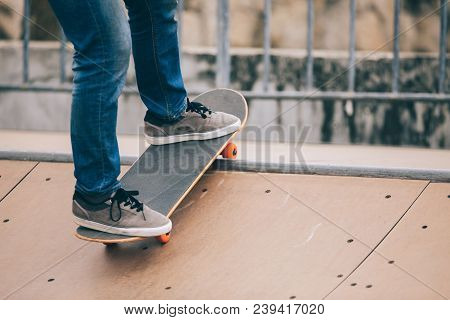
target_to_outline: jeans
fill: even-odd
[[[73,85],[71,119],[71,138],[76,180],[75,190],[90,197],[106,197],[119,188],[121,183],[117,180],[120,170],[120,159],[116,134],[118,98],[125,84],[131,49],[135,60],[137,82],[140,95],[148,110],[147,114],[160,123],[177,121],[186,107],[186,95],[180,67],[176,15],[177,0],[124,0],[128,15],[128,20],[121,0],[49,0],[51,5],[68,39],[73,43],[75,50],[73,57]]]

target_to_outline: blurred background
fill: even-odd
[[[250,126],[267,130],[257,135],[242,135],[243,139],[253,139],[285,141],[291,139],[286,130],[307,128],[307,143],[319,143],[428,147],[439,149],[450,149],[450,106],[447,100],[433,99],[449,92],[450,67],[439,59],[440,46],[444,45],[444,55],[450,43],[447,32],[448,24],[444,25],[446,39],[442,39],[440,7],[444,1],[434,0],[399,0],[398,23],[398,39],[399,61],[396,65],[394,36],[395,0],[355,0],[354,57],[351,51],[351,0],[229,0],[221,10],[221,0],[185,0],[180,3],[180,40],[183,48],[182,63],[187,89],[194,94],[217,86],[225,85],[248,93],[299,92],[307,93],[312,91],[342,93],[350,91],[385,94],[400,93],[427,93],[427,99],[363,99],[352,101],[340,98],[314,99],[302,99],[303,95],[270,99],[250,96]],[[65,57],[61,60],[60,29],[46,0],[34,0],[30,2],[29,35],[25,34],[23,14],[24,0],[1,0],[0,8],[0,84],[6,84],[0,91],[0,129],[63,132],[69,130],[70,91],[18,90],[13,86],[21,87],[24,79],[22,39],[29,36],[29,68],[26,81],[28,85],[58,87],[71,84],[71,45],[64,49]],[[128,91],[120,98],[118,134],[136,134],[143,117],[144,107],[135,91],[134,68],[131,64],[128,77]],[[225,59],[218,58],[217,47],[225,39],[229,39],[229,46],[222,47]],[[227,29],[219,24],[225,7],[229,11]],[[227,67],[228,60],[229,73],[223,79],[217,76],[220,65]],[[355,66],[353,76],[349,74],[349,66],[353,60]],[[308,25],[308,7],[312,11],[310,29]],[[264,42],[264,32],[269,26],[268,36]],[[313,73],[308,76],[309,65]],[[271,50],[265,53],[264,45]],[[308,30],[311,38],[308,46]],[[399,75],[395,79],[395,67]]]

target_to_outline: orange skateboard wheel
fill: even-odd
[[[236,159],[237,155],[237,146],[233,143],[231,142],[226,145],[221,154],[223,158],[234,159]]]
[[[156,238],[161,244],[165,244],[169,242],[170,240],[171,233],[170,232],[162,235],[157,236]]]

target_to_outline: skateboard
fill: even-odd
[[[202,94],[197,97],[192,101],[200,102],[215,111],[227,112],[236,116],[241,119],[241,127],[237,132],[218,138],[208,140],[188,141],[163,145],[150,145],[120,180],[125,190],[139,190],[138,200],[148,205],[153,209],[169,217],[173,214],[179,205],[212,164],[216,158],[220,156],[224,158],[233,159],[237,158],[237,147],[231,140],[245,125],[248,113],[248,107],[245,99],[239,92],[229,89],[215,89]],[[148,237],[135,237],[111,234],[94,230],[79,226],[76,230],[75,236],[83,240],[102,243],[108,245],[145,240]],[[156,237],[159,242],[163,244],[168,243],[172,234],[169,233]]]

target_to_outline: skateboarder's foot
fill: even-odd
[[[179,142],[191,140],[204,140],[216,138],[230,134],[238,130],[241,126],[241,122],[239,118],[233,115],[221,112],[214,112],[207,107],[197,102],[190,102],[188,98],[187,103],[187,108],[181,119],[177,122],[173,124],[154,124],[158,121],[153,120],[148,112],[145,118],[145,134],[147,141],[151,144],[159,145]]]
[[[76,191],[73,197],[73,213],[76,224],[92,229],[104,232],[122,235],[133,236],[149,237],[161,235],[170,232],[172,225],[171,221],[165,216],[150,208],[133,197],[139,193],[136,191],[127,191],[121,188],[114,193],[108,198],[103,201],[93,203]]]

